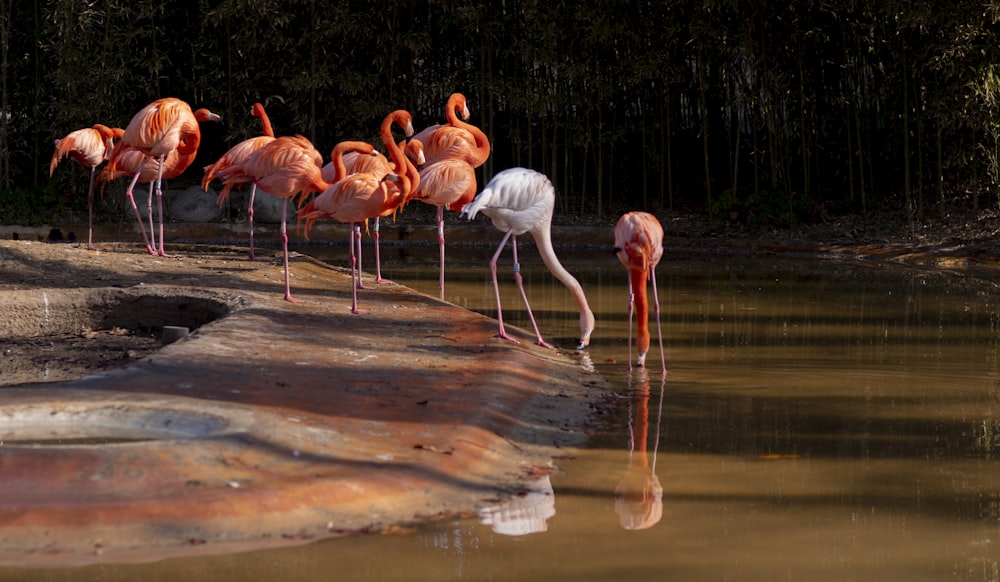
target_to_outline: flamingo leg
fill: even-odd
[[[440,298],[444,300],[445,278],[445,247],[444,224],[444,205],[438,205],[437,210],[437,215],[438,237],[439,247],[440,265],[439,284]]]
[[[126,191],[126,197],[130,204],[140,229],[146,248],[148,254],[152,255],[156,254],[155,249],[151,246],[145,231],[142,219],[135,202],[133,193],[134,187],[140,176],[140,172],[136,172],[135,176]]]
[[[392,281],[382,278],[381,274],[380,263],[380,217],[376,217],[374,220],[373,235],[372,233],[375,245],[376,269],[376,284],[385,284],[392,283]]]
[[[357,270],[358,272],[356,285],[357,289],[362,289],[366,290],[373,289],[373,287],[365,286],[362,279],[362,269],[361,244],[362,236],[360,223],[356,223],[354,226],[354,235],[357,245]],[[352,262],[352,268],[354,266]]]
[[[153,200],[154,198],[154,183],[150,181],[147,202],[147,217],[149,221],[150,237],[153,250],[151,254],[156,255],[157,244],[156,239],[156,231],[154,225]]]
[[[255,260],[254,245],[254,232],[253,228],[254,210],[254,204],[256,189],[256,183],[251,183],[248,208],[249,240],[249,260]]]
[[[629,277],[628,298],[628,357],[627,370],[631,371],[633,369],[632,364],[633,328],[633,321],[635,310],[634,292],[632,286],[631,277]],[[638,365],[642,367],[644,355],[640,355],[639,358]]]
[[[157,254],[162,257],[173,257],[176,255],[169,255],[165,252],[164,241],[164,227],[165,217],[163,209],[162,176],[163,164],[165,160],[165,155],[161,155],[159,160],[160,164],[157,172],[156,185],[156,193],[159,221],[159,249]]]
[[[665,365],[665,361],[662,332],[661,327],[660,308],[657,290],[655,272],[655,266],[650,271],[650,276],[652,284],[654,310],[656,315],[659,345],[661,356],[661,370],[662,374],[666,374],[667,370]]]
[[[357,291],[361,286],[360,257],[360,248],[361,244],[360,229],[360,225],[355,224],[350,235],[350,251],[352,278],[352,304],[351,309],[352,313],[361,315],[366,314],[366,311],[359,309],[357,305]],[[355,253],[355,245],[357,245],[358,251],[357,256]]]
[[[93,205],[94,195],[93,197],[96,172],[96,166],[92,166],[88,191],[88,237],[87,250],[94,250],[92,239],[93,239]]]
[[[489,263],[497,306],[497,316],[499,327],[497,337],[503,339],[516,343],[520,343],[518,340],[508,335],[504,327],[499,289],[497,275],[497,261],[507,241],[513,235],[509,230],[504,236],[501,242]]]
[[[511,240],[514,264],[514,278],[527,311],[528,315],[536,336],[536,341],[537,345],[551,349],[555,349],[555,347],[544,341],[541,335],[535,319],[532,312],[526,293],[523,286],[523,278],[520,272],[520,267],[517,255],[516,236],[513,236]]]
[[[289,263],[288,240],[286,220],[287,214],[287,205],[288,199],[284,198],[282,206],[282,211],[280,233],[280,237],[282,242],[284,263],[285,294],[284,299],[289,302],[298,303],[302,301],[292,298],[290,291],[290,274]]]

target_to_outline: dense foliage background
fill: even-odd
[[[84,173],[61,169],[50,181],[47,170],[53,139],[97,122],[123,127],[140,107],[160,96],[176,96],[224,115],[225,127],[206,129],[201,157],[184,178],[196,181],[201,168],[238,141],[260,131],[249,110],[253,101],[264,101],[278,134],[303,133],[325,153],[342,138],[376,139],[379,122],[388,111],[404,107],[414,113],[417,128],[443,120],[444,101],[453,90],[468,95],[473,122],[487,130],[495,148],[479,179],[516,164],[549,173],[560,191],[562,213],[610,219],[625,208],[692,210],[753,225],[782,225],[893,205],[912,218],[993,204],[1000,189],[1000,48],[996,4],[979,0],[930,1],[926,0],[510,0],[498,2],[443,0],[0,0],[0,222],[21,207],[36,211],[83,203]]]

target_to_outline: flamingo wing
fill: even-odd
[[[202,183],[203,189],[207,190],[208,185],[218,172],[223,168],[237,164],[242,162],[255,152],[259,150],[275,139],[274,137],[266,136],[257,136],[238,143],[231,148],[213,164],[205,168],[205,173]]]
[[[554,210],[555,192],[553,185],[545,175],[533,170],[522,168],[512,168],[498,173],[472,202],[463,207],[462,214],[472,220],[480,211],[491,218],[496,228],[519,235],[549,224]]]
[[[98,165],[105,159],[107,150],[106,141],[97,130],[90,127],[73,131],[60,140],[56,140],[53,155],[50,162],[50,177],[61,159],[68,156],[84,167],[92,168]]]
[[[428,204],[437,205],[446,205],[455,210],[459,209],[473,200],[477,185],[473,167],[462,160],[443,160],[437,163],[425,166],[419,171],[419,189],[413,193],[412,197]]]

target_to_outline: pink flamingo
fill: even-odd
[[[372,155],[376,152],[371,144],[358,141],[340,142],[333,150],[332,156],[335,172],[333,184],[299,211],[298,217],[305,220],[306,238],[313,223],[320,218],[329,218],[351,224],[350,251],[352,278],[352,302],[351,311],[356,314],[365,314],[357,305],[357,290],[361,285],[361,277],[358,259],[361,243],[361,225],[370,219],[396,209],[405,199],[406,184],[391,193],[384,179],[408,181],[406,176],[401,177],[391,173],[379,177],[371,173],[356,173],[348,175],[343,157],[346,152],[351,151],[366,155]]]
[[[114,139],[121,138],[124,134],[124,130],[117,128],[113,129],[101,124],[95,124],[90,128],[86,128],[73,131],[61,139],[55,140],[55,150],[50,162],[50,178],[62,158],[68,156],[84,167],[90,169],[90,176],[88,190],[88,237],[87,250],[95,250],[92,243],[93,233],[93,203],[96,168],[107,159],[114,147]]]
[[[661,224],[653,215],[645,212],[629,212],[621,217],[615,226],[615,250],[620,261],[629,271],[629,360],[628,369],[632,370],[632,321],[634,312],[637,324],[636,341],[638,354],[636,366],[643,367],[650,344],[650,335],[648,327],[647,281],[651,281],[653,294],[653,307],[656,314],[662,373],[666,373],[660,317],[660,313],[655,274],[655,269],[663,254],[662,242],[664,233]]]
[[[179,176],[190,163],[189,158],[193,158],[194,154],[181,155],[175,150],[166,155],[162,165],[162,173],[159,160],[151,158],[135,148],[119,146],[122,150],[117,157],[116,168],[112,171],[110,165],[103,168],[98,177],[98,181],[105,183],[123,176],[133,176],[132,186],[137,182],[150,183],[147,207],[152,249],[157,247],[153,222],[152,202],[154,194],[154,183],[158,176],[166,180]],[[130,198],[131,207],[145,239],[145,233],[142,218],[135,203],[134,198]]]
[[[275,139],[249,156],[242,162],[220,169],[216,175],[225,183],[218,200],[220,205],[226,201],[234,184],[251,182],[263,190],[283,199],[280,235],[283,247],[285,286],[285,301],[296,302],[290,294],[290,281],[287,226],[287,201],[298,196],[303,199],[313,192],[322,192],[331,186],[321,179],[322,157],[309,140],[302,136],[289,137],[283,136]]]
[[[263,105],[259,103],[254,103],[250,114],[260,119],[262,126],[263,135],[250,138],[237,144],[230,149],[212,165],[205,167],[205,172],[202,182],[203,189],[207,191],[209,184],[215,175],[223,168],[243,161],[253,153],[271,142],[275,139],[274,131]],[[251,183],[248,206],[249,242],[249,260],[255,260],[254,243],[254,231],[253,227],[255,194],[257,188],[255,183]]]
[[[166,157],[175,150],[179,154],[177,174],[182,173],[193,161],[201,140],[199,123],[207,121],[220,121],[222,117],[206,109],[192,110],[186,102],[176,98],[162,98],[146,106],[135,115],[126,128],[119,147],[114,150],[108,162],[109,174],[113,175],[117,169],[120,152],[133,148],[159,161],[159,170],[155,184],[160,222],[160,248],[155,250],[155,235],[152,247],[142,230],[148,253],[152,255],[167,256],[164,249],[164,216],[162,206],[162,174]],[[135,209],[133,190],[141,172],[137,171],[125,194]]]
[[[476,169],[488,159],[491,149],[488,137],[477,127],[465,122],[470,116],[465,96],[460,93],[454,93],[448,99],[445,110],[447,123],[429,126],[414,136],[424,145],[424,154],[429,164],[443,158],[460,158],[465,160]]]
[[[424,162],[424,157],[422,145],[409,139],[414,132],[411,114],[404,110],[396,110],[387,115],[383,120],[380,127],[380,138],[390,157],[388,158],[377,151],[372,154],[364,154],[349,150],[344,152],[343,159],[347,175],[357,173],[371,174],[380,180],[388,174],[405,172],[405,161],[408,155],[419,164]],[[376,265],[376,284],[391,283],[382,277],[380,259],[380,216],[375,216],[372,234],[375,243]],[[336,169],[332,161],[323,166],[323,179],[331,183],[335,182]],[[395,143],[392,133],[392,124],[398,125],[403,131],[406,138],[405,142]],[[360,270],[360,247],[359,250],[358,265]],[[402,155],[402,149],[406,150],[407,156]],[[413,183],[410,188],[415,188],[418,183]],[[394,208],[390,214],[395,213]]]
[[[445,250],[444,213],[445,207],[458,212],[475,197],[477,185],[475,171],[489,156],[491,147],[486,135],[479,128],[458,119],[456,111],[461,110],[464,119],[469,116],[465,97],[457,92],[450,97],[446,109],[448,124],[432,126],[413,136],[424,144],[426,161],[421,167],[421,184],[411,197],[422,202],[435,206],[437,210],[436,217],[438,232],[440,270],[439,275],[439,291],[443,299],[445,283]]]
[[[505,233],[489,264],[496,297],[499,328],[498,337],[517,343],[504,329],[496,267],[497,260],[509,238],[512,244],[514,267],[514,277],[535,332],[538,346],[554,348],[543,340],[533,315],[524,289],[517,256],[516,236],[529,232],[534,239],[542,259],[549,271],[567,287],[577,302],[580,313],[580,325],[581,335],[577,350],[584,349],[588,344],[596,322],[581,285],[560,263],[552,247],[551,234],[551,223],[555,201],[555,189],[551,182],[544,174],[525,168],[511,168],[496,174],[474,200],[462,209],[462,214],[472,220],[480,211],[491,219],[494,226]]]

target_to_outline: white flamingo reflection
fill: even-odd
[[[555,515],[554,491],[548,473],[541,477],[525,484],[525,489],[509,500],[482,508],[478,511],[482,523],[490,526],[495,533],[503,535],[516,536],[547,531],[547,520]]]
[[[647,453],[649,422],[649,407],[650,391],[648,375],[645,368],[638,368],[636,380],[630,402],[629,451],[629,461],[627,469],[615,489],[615,510],[619,517],[621,527],[627,530],[647,529],[658,523],[662,517],[662,501],[663,489],[656,475],[656,456],[658,448],[665,382],[665,377],[661,384],[651,462]],[[634,419],[631,402],[635,404]],[[631,374],[628,384],[632,385]]]

